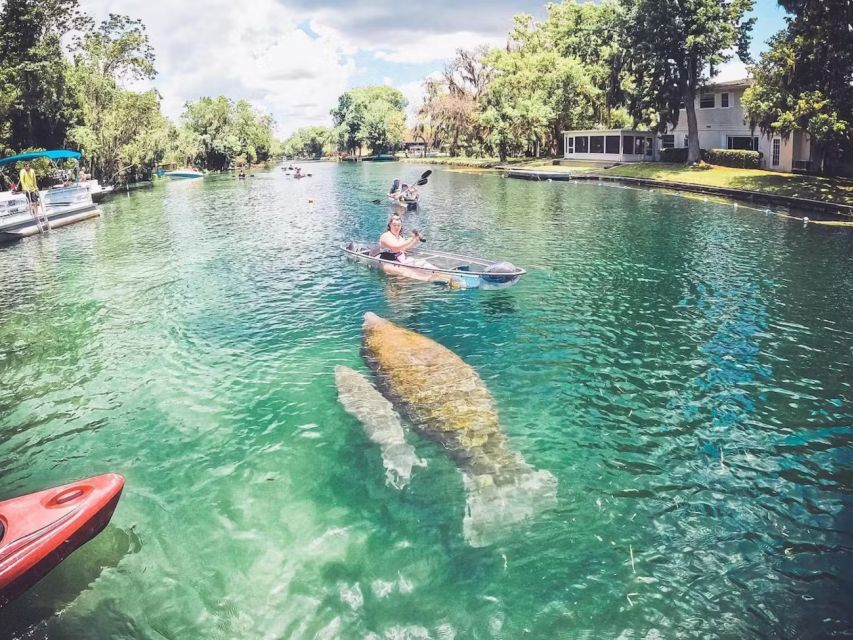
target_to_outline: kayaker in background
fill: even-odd
[[[385,232],[379,237],[379,244],[380,252],[378,256],[381,260],[395,261],[405,265],[414,266],[430,269],[437,268],[426,260],[411,258],[404,253],[424,241],[418,230],[413,230],[411,238],[405,239],[402,235],[402,218],[396,213],[390,217]]]

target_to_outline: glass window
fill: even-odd
[[[729,93],[721,93],[721,108],[728,108],[729,106]]]
[[[700,95],[700,99],[699,103],[700,109],[715,108],[715,94],[711,93],[703,93]]]
[[[604,136],[590,136],[590,146],[589,153],[604,153]]]
[[[728,136],[727,149],[743,150],[758,150],[758,137],[736,136]]]
[[[662,135],[661,138],[661,148],[663,149],[674,148],[675,142],[674,135]]]
[[[623,154],[633,154],[634,140],[634,136],[627,135],[623,137]]]
[[[605,152],[608,154],[620,154],[620,136],[606,136],[605,146],[606,144]]]
[[[588,143],[589,139],[585,136],[579,136],[575,138],[575,153],[588,153]]]
[[[634,154],[637,155],[644,155],[644,138],[637,136],[635,139],[635,143]]]
[[[684,141],[683,148],[687,148],[689,145],[689,136],[687,135],[684,136]]]
[[[653,156],[653,138],[647,137],[645,140],[645,156]]]
[[[568,136],[570,137],[567,137],[566,147],[566,151],[569,155],[574,153],[574,137]]]
[[[772,166],[779,166],[780,162],[781,140],[778,138],[774,138],[772,142]]]

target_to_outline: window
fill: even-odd
[[[573,154],[574,152],[574,137],[568,136],[566,139],[566,154]]]
[[[648,136],[645,140],[645,155],[648,156],[652,156],[653,154],[653,138],[649,137]]]
[[[715,94],[711,93],[703,93],[700,95],[700,99],[699,103],[700,109],[715,108]]]
[[[623,136],[623,154],[633,154],[634,140],[634,136]]]
[[[620,154],[620,136],[606,136],[605,147],[605,152],[608,154]]]
[[[781,139],[780,138],[774,138],[772,141],[772,166],[780,166]]]
[[[585,136],[579,136],[575,138],[575,153],[588,153],[589,145],[588,146],[589,139]]]
[[[644,138],[637,136],[635,139],[635,144],[634,155],[644,155]]]
[[[675,144],[674,135],[662,135],[661,138],[661,148],[664,149],[674,148]]]
[[[758,137],[734,136],[727,136],[727,149],[744,150],[758,150]]]
[[[604,136],[590,136],[590,146],[589,153],[604,153]]]
[[[686,135],[684,137],[684,143],[683,147],[686,148],[689,146],[689,137],[690,136]]]
[[[721,93],[721,108],[729,108],[730,105],[729,100],[729,93]]]

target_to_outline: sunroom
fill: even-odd
[[[650,132],[645,132],[627,129],[615,129],[613,130],[590,130],[564,131],[564,158],[569,159],[625,162],[648,161],[654,160],[655,154],[655,136]]]

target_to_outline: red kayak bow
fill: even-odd
[[[18,596],[47,574],[76,549],[97,535],[109,522],[123,489],[124,479],[121,475],[109,473],[0,502],[0,609]]]

